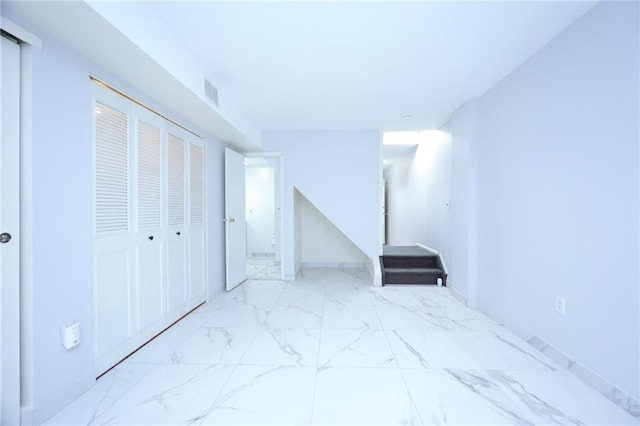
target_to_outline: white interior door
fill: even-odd
[[[0,91],[1,95],[0,114],[0,132],[1,136],[0,157],[0,311],[0,425],[20,424],[20,373],[19,296],[19,267],[20,263],[19,250],[19,166],[20,86],[20,48],[18,44],[0,36],[1,41],[0,54],[2,59]]]
[[[226,288],[228,292],[246,280],[246,258],[247,252],[245,210],[245,171],[244,156],[232,150],[225,148],[225,216],[226,266]]]

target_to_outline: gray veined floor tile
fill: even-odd
[[[207,321],[211,319],[213,315],[211,311],[195,311],[184,317],[174,325],[177,327],[188,327],[195,328],[203,326]]]
[[[504,327],[489,317],[475,310],[464,307],[456,308],[435,308],[425,309],[429,316],[440,323],[443,328],[452,331],[494,331],[500,333],[508,331]]]
[[[313,415],[313,425],[356,425],[417,425],[421,424],[416,408],[403,379],[398,369],[330,367],[318,370]]]
[[[318,306],[322,307],[324,304],[324,288],[320,286],[288,286],[281,294],[276,303],[278,305],[290,306],[294,305],[301,306]]]
[[[241,358],[257,332],[256,328],[234,328],[212,327],[201,327],[184,342],[169,354],[169,362],[177,364],[236,364]]]
[[[342,288],[337,287],[333,288],[327,288],[325,295],[325,306],[340,308],[357,306],[368,307],[373,307],[373,301],[371,295],[364,289]]]
[[[537,424],[567,424],[571,420],[590,425],[640,425],[640,419],[633,417],[590,387],[566,371],[519,371],[506,371],[502,374],[496,374],[496,380],[511,390],[513,399],[520,408]]]
[[[223,327],[246,328],[259,328],[263,324],[269,313],[268,309],[259,306],[235,304],[226,304],[228,305],[217,306],[211,309],[213,316],[203,325],[209,327]]]
[[[331,330],[325,329],[322,334],[318,364],[320,368],[340,366],[356,366],[397,368],[397,364],[395,360],[395,356],[390,347],[385,334],[383,330]]]
[[[448,331],[427,331],[387,330],[386,333],[400,368],[442,368],[475,369],[480,367],[465,349],[461,347]]]
[[[450,326],[447,321],[443,322],[442,318],[438,315],[434,315],[425,309],[417,307],[410,307],[399,305],[391,306],[376,306],[375,308],[382,325],[385,330],[411,330],[434,331],[445,331],[449,330]]]
[[[196,332],[197,328],[189,327],[171,327],[156,337],[150,342],[138,350],[125,360],[125,363],[166,363],[170,362],[169,357],[170,353],[178,346],[188,339],[192,335]]]
[[[231,377],[213,403],[209,411],[205,412],[200,424],[234,424],[255,425],[259,424],[280,425],[296,425],[309,424],[311,420],[315,379],[315,367],[284,366],[253,366],[241,365],[236,367]]]
[[[233,371],[233,366],[171,365],[158,366],[130,389],[124,396],[98,419],[98,424],[121,425],[162,425],[195,424],[204,416],[212,410],[216,398]]]
[[[294,306],[278,305],[273,308],[264,324],[271,328],[290,328],[313,329],[320,329],[322,325],[322,316],[323,310],[322,306]]]
[[[432,425],[496,425],[533,424],[526,411],[517,406],[511,398],[510,390],[501,386],[499,382],[492,378],[484,371],[465,370],[412,369],[410,370],[401,370],[417,409],[424,424]]]
[[[155,364],[120,364],[98,380],[92,388],[44,423],[45,426],[90,425],[98,424],[104,413],[109,409],[125,394],[156,366]]]
[[[336,306],[329,304],[324,306],[323,329],[382,329],[376,310],[371,306]]]
[[[267,310],[273,307],[282,292],[286,286],[286,283],[279,281],[258,281],[250,280],[228,292],[224,292],[216,296],[209,304],[216,306],[242,305],[259,307]]]
[[[520,424],[543,425],[557,424],[566,425],[633,425],[636,420],[566,372],[550,371],[453,370],[403,370],[403,374],[422,418],[427,425],[427,418],[434,424],[470,424],[503,425]]]
[[[241,360],[240,364],[281,366],[288,365],[311,366],[315,367],[317,365],[318,353],[318,349],[320,341],[320,330],[316,329],[276,329],[262,328],[257,333]]]
[[[529,345],[524,341],[505,329],[499,332],[495,331],[454,331],[450,332],[459,345],[475,360],[482,369],[523,370],[560,370],[561,368],[545,355]]]
[[[409,286],[405,287],[396,287],[386,286],[372,289],[368,292],[372,295],[373,304],[377,306],[393,306],[397,305],[411,307],[416,307],[429,309],[436,308],[459,308],[464,306],[457,300],[451,296],[449,292],[441,287]]]

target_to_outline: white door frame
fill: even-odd
[[[34,385],[33,372],[34,361],[33,336],[33,240],[32,211],[33,207],[32,196],[32,55],[32,48],[38,49],[42,48],[42,40],[35,35],[0,15],[0,28],[21,41],[20,58],[20,148],[20,255],[20,300],[15,302],[20,310],[19,323],[20,341],[19,345],[20,351],[19,364],[14,367],[19,373],[20,419],[23,424],[30,424],[33,413]]]
[[[224,184],[225,190],[225,216],[223,220],[225,224],[225,250],[226,290],[229,291],[236,287],[246,280],[247,273],[246,260],[246,230],[245,207],[245,170],[244,155],[225,147],[225,180]]]
[[[280,269],[280,279],[285,280],[284,266],[285,262],[284,259],[285,253],[283,240],[284,230],[284,223],[283,218],[284,206],[283,187],[284,183],[283,174],[283,156],[281,152],[252,152],[248,153],[244,153],[245,157],[252,158],[274,158],[278,159],[278,178],[275,182],[275,190],[278,195],[279,193],[279,203],[275,206],[279,210],[279,214],[277,218],[278,223],[276,225],[279,230]]]
[[[0,152],[0,192],[1,198],[0,213],[0,279],[0,424],[20,424],[20,244],[21,240],[20,227],[20,112],[21,49],[19,41],[0,36],[1,42],[0,51],[2,62],[0,85],[2,96],[0,104],[0,133],[1,137]]]

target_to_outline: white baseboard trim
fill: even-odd
[[[371,274],[373,286],[382,287],[382,272],[379,257],[375,256],[377,257],[372,258],[370,263],[368,265],[370,274]]]
[[[36,426],[40,425],[55,414],[64,408],[84,393],[93,387],[96,382],[94,374],[90,374],[78,381],[68,386],[59,393],[46,401],[38,407],[32,409],[29,415],[24,417],[31,417],[31,425]]]
[[[451,282],[448,282],[447,285],[450,291],[452,296],[464,305],[468,307],[468,300],[466,296],[459,292]]]
[[[286,281],[294,281],[298,278],[301,277],[301,270],[302,266],[301,264],[297,264],[294,269],[294,273],[292,274],[287,274],[283,272],[283,279]]]
[[[33,407],[29,406],[31,407],[21,407],[20,420],[20,425],[23,426],[32,426],[34,425],[33,418]]]
[[[362,269],[368,269],[366,262],[302,262],[302,269],[324,269],[329,268],[336,269],[351,269],[355,268]]]
[[[640,401],[609,382],[604,378],[545,341],[517,325],[511,321],[498,318],[483,311],[507,328],[579,379],[600,393],[608,399],[635,417],[640,418]]]

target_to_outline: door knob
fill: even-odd
[[[154,238],[154,236],[152,235],[147,238],[152,241]]]
[[[180,236],[181,234],[181,232],[179,231],[175,233],[177,234],[175,235]]]
[[[10,233],[1,233],[0,236],[0,243],[5,244],[9,242],[11,240],[12,236]]]

